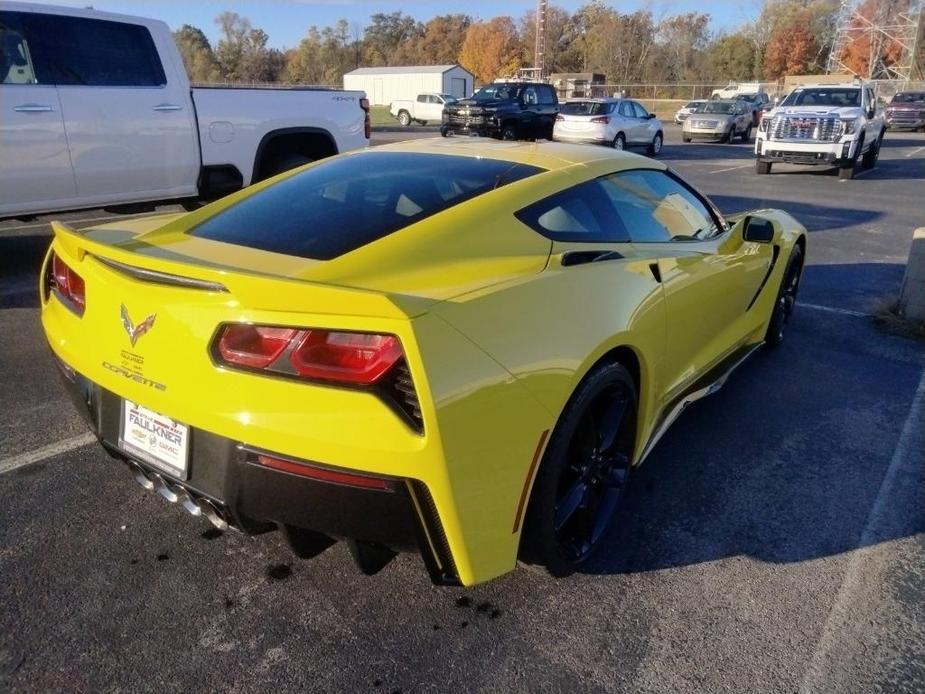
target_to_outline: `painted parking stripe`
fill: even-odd
[[[895,513],[914,513],[915,509],[896,509],[895,500],[904,485],[916,487],[924,464],[922,434],[925,422],[925,371],[923,371],[895,449],[861,534],[848,562],[843,579],[819,637],[811,662],[806,671],[799,691],[808,693],[825,690],[831,668],[827,666],[829,655],[837,644],[845,625],[851,625],[852,607],[858,600],[858,592],[864,589],[862,570],[866,561],[877,561],[877,555],[885,528],[895,522]]]
[[[925,146],[923,146],[915,149],[908,153],[909,154],[904,155],[905,158],[910,158],[916,154],[920,152],[925,151]]]
[[[749,163],[731,167],[715,170],[709,171],[708,174],[713,174],[731,171],[750,167],[754,166],[754,162],[749,162]]]
[[[82,447],[95,442],[97,438],[88,432],[71,438],[61,440],[32,451],[1,460],[0,461],[0,474],[6,473]]]
[[[864,318],[869,318],[874,317],[870,314],[869,314],[853,310],[814,304],[799,302],[798,301],[797,306],[808,309],[848,316]]]

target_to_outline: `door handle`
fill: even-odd
[[[178,111],[184,109],[181,105],[165,103],[157,105],[153,107],[153,110],[161,112],[165,112]]]
[[[16,112],[27,113],[32,113],[51,112],[54,110],[51,106],[32,103],[18,105],[12,109]]]

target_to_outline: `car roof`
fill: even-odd
[[[551,171],[582,167],[598,168],[604,165],[614,171],[632,168],[666,169],[666,164],[628,152],[586,145],[555,142],[519,142],[497,141],[487,138],[449,137],[412,140],[379,146],[346,154],[388,152],[400,152],[440,154],[467,157],[480,157],[539,167]]]

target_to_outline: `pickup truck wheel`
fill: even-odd
[[[513,141],[518,139],[518,129],[516,124],[512,123],[508,123],[503,126],[501,133],[501,139],[508,141]]]
[[[440,129],[440,133],[441,137],[445,137],[444,138],[449,136],[449,131],[448,127],[444,125]]]
[[[626,146],[626,142],[625,137],[623,133],[618,133],[615,137],[612,143],[613,148],[617,150],[624,150]]]
[[[760,175],[765,175],[770,174],[772,167],[772,162],[756,160],[756,173]]]
[[[407,111],[401,110],[398,115],[398,122],[404,127],[409,127],[412,121],[410,114]]]
[[[855,164],[852,163],[847,166],[840,167],[838,171],[838,178],[841,180],[850,180],[854,178],[855,170]]]
[[[302,154],[296,153],[286,153],[280,155],[268,163],[265,168],[267,178],[280,174],[284,172],[312,162],[312,158]]]
[[[868,151],[863,155],[862,162],[863,169],[871,169],[875,167],[877,163],[883,137],[883,133],[881,133],[879,137],[874,141]]]

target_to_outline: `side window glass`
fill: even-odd
[[[619,108],[619,115],[629,118],[634,118],[635,114],[630,103],[625,101],[620,103]]]
[[[663,172],[650,170],[637,170],[615,174],[603,179],[603,186],[616,212],[633,242],[665,242],[675,240],[700,240],[711,237],[719,231],[709,210],[701,200],[684,186]]]
[[[553,240],[571,242],[629,242],[629,237],[619,217],[615,214],[608,197],[603,188],[601,179],[596,179],[573,187],[533,204],[515,214],[518,219],[544,236]]]
[[[537,90],[533,87],[527,87],[524,91],[522,97],[524,104],[529,106],[537,104]]]
[[[429,96],[423,94],[419,94],[417,97],[417,102],[421,103],[425,103],[429,102]]]
[[[36,84],[37,80],[31,57],[30,46],[20,28],[17,13],[0,12],[0,76],[3,84]]]
[[[539,92],[540,104],[545,105],[552,105],[556,103],[555,93],[551,87],[547,86],[539,87]]]
[[[62,85],[151,87],[166,85],[166,77],[151,35],[146,27],[135,24],[57,15],[29,14],[24,19],[32,51],[42,56],[36,60],[40,81]],[[42,78],[43,64],[51,79],[46,80]]]
[[[649,115],[647,111],[639,104],[633,101],[632,104],[636,117],[642,119],[646,119]]]

